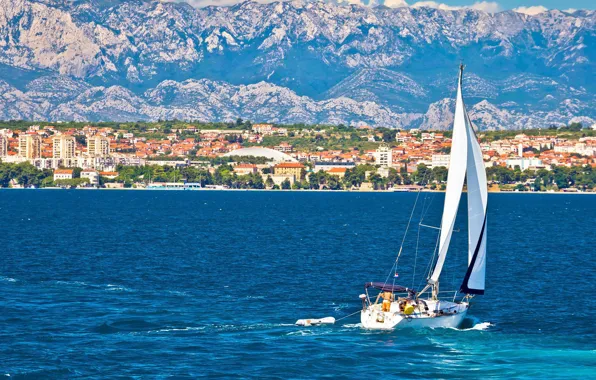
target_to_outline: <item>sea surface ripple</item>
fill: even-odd
[[[417,194],[392,193],[80,191],[1,190],[0,195],[0,374],[14,378],[194,378],[198,377],[333,378],[415,377],[432,378],[560,378],[596,377],[596,350],[594,264],[596,197],[589,195],[489,194],[487,295],[476,298],[463,328],[383,332],[362,330],[358,314],[342,320],[333,326],[306,328],[292,325],[299,318],[333,316],[339,319],[358,310],[364,282],[385,280],[397,253]],[[436,239],[436,230],[417,227],[420,220],[429,225],[439,225],[443,194],[422,194],[400,259],[399,282],[416,288],[423,282]],[[443,289],[457,289],[467,265],[466,226],[461,213],[441,282]]]

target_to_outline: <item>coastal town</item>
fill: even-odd
[[[69,126],[53,123],[7,126],[5,122],[0,130],[0,183],[1,187],[180,189],[301,189],[371,191],[409,191],[419,189],[444,190],[451,146],[451,135],[449,131],[376,129],[367,126],[355,127],[337,126],[254,124],[240,119],[233,123],[213,125],[195,123],[131,123],[116,126],[98,125]],[[596,146],[596,126],[571,125],[542,130],[512,131],[485,131],[477,133],[492,191],[546,191],[589,192],[595,190]]]

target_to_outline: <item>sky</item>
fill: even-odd
[[[596,9],[596,0],[528,0],[524,1],[516,0],[496,0],[495,2],[499,4],[502,9],[510,9],[517,8],[521,6],[529,7],[532,6],[543,6],[549,9],[567,9],[571,8],[578,9]],[[472,4],[475,1],[455,0],[443,0],[442,3],[453,6],[459,6]]]
[[[439,0],[435,1],[421,0],[324,0],[329,2],[351,4],[358,4],[368,6],[382,4],[391,7],[416,6],[429,6],[435,8],[447,9],[466,8],[472,8],[494,13],[499,11],[511,9],[528,14],[536,14],[549,9],[569,10],[582,9],[596,9],[596,0],[493,0]],[[162,0],[166,1],[187,2],[196,7],[202,7],[210,5],[220,5],[224,6],[236,4],[244,0]],[[257,0],[255,1],[266,3],[275,1],[277,0]]]

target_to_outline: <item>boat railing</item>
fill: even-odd
[[[445,290],[438,292],[438,300],[448,301],[455,302],[460,294],[462,299],[466,296],[461,294],[456,290]],[[426,292],[416,294],[417,299],[432,298],[432,291],[424,291]],[[396,292],[392,294],[396,298],[407,298],[411,296],[411,294],[406,292]],[[370,305],[375,304],[380,300],[382,292],[381,292],[371,300],[367,297]]]
[[[437,299],[450,299],[454,302],[457,297],[459,293],[460,294],[458,290],[443,290],[445,291],[440,291],[439,290]],[[417,293],[416,298],[422,298],[422,295],[426,295],[430,298],[432,296],[432,292],[433,291],[429,290],[422,293]]]

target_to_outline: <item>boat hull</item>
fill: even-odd
[[[467,310],[459,314],[442,316],[429,318],[409,318],[405,319],[403,321],[395,327],[401,329],[404,328],[456,328],[460,326],[465,318]]]
[[[461,304],[454,304],[456,312],[452,312],[439,315],[419,314],[405,315],[394,310],[386,312],[370,307],[361,311],[361,323],[363,327],[367,329],[384,330],[388,330],[410,328],[456,328],[461,325],[467,314],[469,304],[463,303]],[[451,306],[451,310],[454,310],[454,306]]]

